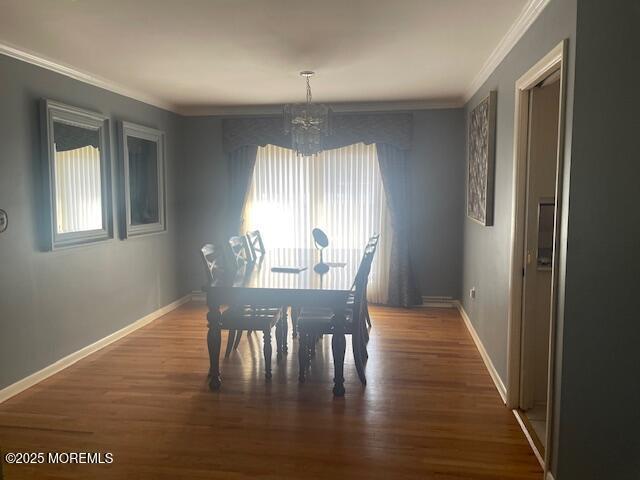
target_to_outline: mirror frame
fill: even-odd
[[[165,170],[165,133],[159,130],[125,121],[118,122],[119,130],[119,139],[121,160],[120,164],[122,169],[121,182],[121,235],[123,239],[136,236],[155,233],[166,232]],[[132,225],[131,220],[131,207],[129,167],[128,137],[139,138],[153,142],[157,145],[158,213],[158,222],[138,225]]]
[[[109,149],[110,145],[109,136],[109,118],[99,113],[64,104],[53,100],[43,99],[41,103],[42,141],[44,169],[45,212],[48,211],[47,248],[51,250],[113,239],[113,214],[112,173]],[[102,204],[102,228],[93,230],[63,233],[58,233],[55,201],[56,195],[55,179],[56,171],[55,165],[54,126],[55,122],[97,131],[99,136]]]

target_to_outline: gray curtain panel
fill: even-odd
[[[380,169],[388,205],[393,231],[390,259],[388,305],[407,307],[414,305],[421,304],[421,299],[417,289],[410,259],[409,239],[410,235],[410,217],[408,191],[407,151],[388,144],[378,143],[376,145]]]
[[[242,224],[242,216],[255,165],[258,147],[257,145],[245,145],[227,153],[227,157],[229,176],[229,196],[227,208],[228,216],[228,236],[237,235]]]

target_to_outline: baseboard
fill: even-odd
[[[469,332],[479,352],[490,375],[503,402],[506,406],[506,388],[493,364],[469,317],[460,302],[456,300],[454,303],[458,309]]]
[[[439,308],[456,308],[456,301],[452,297],[446,296],[422,296],[422,305],[420,305],[424,307]]]
[[[544,454],[540,450],[538,446],[532,436],[530,429],[532,429],[530,423],[526,418],[523,412],[522,412],[517,409],[513,409],[512,411],[535,456],[543,470],[545,469],[544,460]]]
[[[197,290],[193,290],[191,294],[191,300],[194,301],[201,302],[205,302],[206,300],[206,296],[205,292]]]
[[[168,313],[191,300],[191,293],[137,320],[123,328],[81,349],[64,357],[50,365],[32,374],[25,378],[6,387],[0,391],[0,403],[1,403],[70,366],[82,359],[148,324],[154,320]]]

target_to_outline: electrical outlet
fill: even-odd
[[[469,290],[469,296],[471,299],[475,299],[476,297],[476,289],[477,288],[473,287]]]
[[[0,233],[4,232],[7,229],[8,225],[8,217],[6,211],[0,209]]]

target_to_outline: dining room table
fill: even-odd
[[[310,307],[327,307],[332,309],[334,314],[333,320],[332,351],[334,362],[334,376],[333,395],[342,397],[345,392],[343,371],[346,347],[345,330],[345,309],[363,251],[358,249],[330,248],[325,251],[324,263],[330,266],[325,273],[317,273],[314,268],[320,261],[320,252],[313,248],[277,248],[266,250],[265,254],[257,260],[235,271],[226,272],[208,285],[204,287],[208,309],[207,315],[208,327],[207,341],[210,360],[209,379],[209,387],[213,390],[221,389],[222,382],[219,359],[221,347],[222,313],[224,306],[234,305]],[[285,268],[292,271],[272,271]]]

